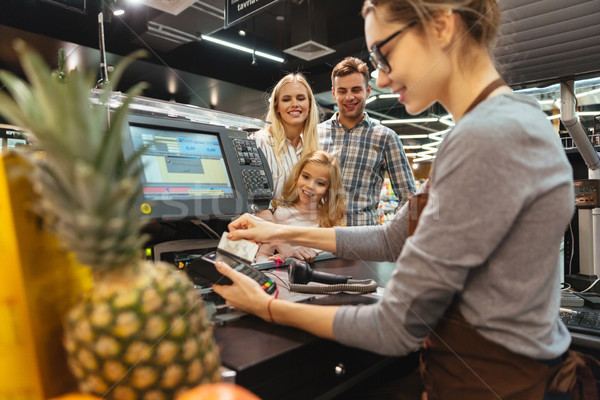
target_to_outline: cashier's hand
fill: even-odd
[[[267,308],[268,303],[271,298],[271,296],[265,292],[257,282],[251,278],[233,269],[228,265],[222,262],[216,262],[215,265],[217,270],[222,274],[230,279],[234,283],[231,285],[213,285],[213,290],[225,299],[227,305],[256,315],[268,321],[269,319]]]
[[[277,238],[277,233],[281,226],[264,220],[250,214],[243,214],[242,216],[232,222],[228,225],[229,233],[226,238],[233,240],[245,239],[260,243],[267,243],[272,242],[273,238]]]

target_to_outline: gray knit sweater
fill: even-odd
[[[334,319],[334,336],[342,343],[384,354],[401,355],[418,348],[457,294],[462,315],[486,338],[517,353],[539,359],[550,359],[562,354],[570,345],[570,335],[558,317],[560,297],[559,245],[574,210],[572,171],[555,131],[535,101],[517,94],[506,94],[487,99],[465,116],[443,142],[434,165],[430,197],[415,234],[407,239],[406,206],[386,225],[374,227],[336,227],[337,255],[341,258],[396,261],[396,269],[381,301],[376,305],[340,308]]]

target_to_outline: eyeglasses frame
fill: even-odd
[[[387,74],[391,73],[391,66],[390,66],[386,56],[381,53],[381,48],[386,44],[409,28],[414,26],[418,23],[414,20],[382,41],[376,44],[372,44],[369,55],[369,59],[373,67]],[[377,58],[379,58],[381,62],[376,61]]]

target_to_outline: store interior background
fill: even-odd
[[[264,119],[269,89],[287,72],[298,71],[305,73],[312,85],[318,102],[327,117],[336,109],[331,92],[330,74],[333,66],[346,55],[368,60],[360,11],[363,0],[281,0],[273,2],[252,16],[224,29],[224,0],[3,0],[0,15],[0,68],[20,73],[17,57],[11,47],[15,37],[24,39],[41,52],[50,65],[56,66],[58,48],[66,49],[70,68],[99,69],[98,13],[103,9],[107,63],[113,65],[122,57],[139,48],[147,49],[150,57],[138,61],[127,71],[118,89],[123,91],[141,80],[151,84],[143,96]],[[523,90],[538,100],[559,130],[560,80],[574,80],[581,119],[585,129],[593,129],[593,115],[600,113],[600,0],[501,0],[504,24],[495,55],[504,72],[504,77],[514,89]],[[370,115],[395,130],[401,137],[414,169],[416,178],[426,177],[438,144],[452,122],[445,111],[437,104],[419,116],[409,116],[389,91],[378,88],[372,78],[372,90],[367,109]],[[206,37],[219,39],[282,58],[282,63],[215,44]],[[118,6],[125,8],[125,14],[117,17],[110,12]],[[392,124],[387,120],[402,120]]]

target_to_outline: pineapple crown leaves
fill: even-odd
[[[123,105],[112,113],[108,129],[106,109],[92,106],[89,100],[90,90],[94,85],[95,76],[93,72],[85,73],[75,70],[67,75],[64,71],[64,56],[59,56],[59,72],[53,72],[38,54],[31,50],[25,42],[18,40],[15,45],[22,66],[31,85],[6,71],[0,71],[0,79],[6,86],[12,98],[0,92],[0,112],[6,118],[31,132],[39,146],[50,154],[60,154],[64,157],[80,160],[101,170],[113,173],[123,167],[120,152],[109,152],[116,148],[120,148],[125,121],[132,96],[141,94],[144,84],[139,84],[127,91],[128,96]],[[100,103],[106,103],[110,94],[112,85],[118,82],[126,66],[132,62],[134,58],[126,58],[115,70],[112,75],[112,82],[102,94]]]
[[[107,107],[91,105],[90,92],[95,83],[95,74],[76,71],[64,72],[65,59],[64,52],[59,54],[59,70],[53,72],[38,54],[33,51],[21,40],[15,46],[29,83],[6,71],[0,71],[0,80],[5,84],[9,94],[0,92],[0,115],[29,131],[37,148],[43,151],[44,157],[36,163],[35,183],[42,191],[41,208],[53,228],[69,249],[75,252],[82,262],[98,269],[107,269],[130,263],[137,257],[145,238],[140,237],[139,232],[145,221],[140,219],[134,204],[141,191],[139,159],[145,148],[128,159],[123,158],[121,148],[128,108],[133,96],[140,93],[145,85],[139,84],[130,89],[123,104],[109,115]],[[101,104],[107,104],[113,86],[118,82],[125,68],[134,60],[129,56],[117,66],[100,97]]]

